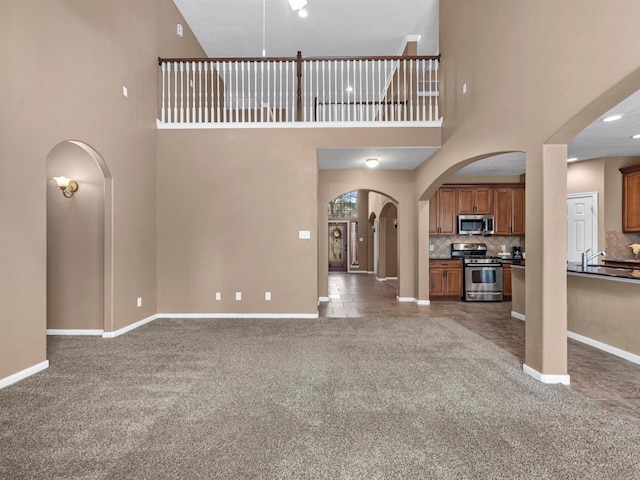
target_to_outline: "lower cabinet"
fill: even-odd
[[[503,297],[506,299],[511,299],[512,295],[512,286],[511,269],[511,265],[507,264],[503,264]]]
[[[462,284],[463,280],[462,271],[462,262],[459,260],[430,260],[429,271],[430,298],[447,297],[462,297]]]

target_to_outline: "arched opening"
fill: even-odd
[[[80,141],[62,141],[50,151],[46,159],[47,185],[47,334],[100,335],[112,326],[112,240],[112,188],[111,175],[103,159],[93,148]],[[77,182],[79,188],[71,197],[62,193],[53,176],[65,176]]]
[[[379,245],[377,258],[378,270],[376,274],[379,280],[398,279],[398,251],[397,230],[398,226],[397,219],[398,214],[396,204],[387,201],[380,212],[378,224],[378,238]]]

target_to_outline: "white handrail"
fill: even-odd
[[[170,124],[289,123],[300,122],[378,123],[383,122],[439,122],[439,57],[385,57],[332,59],[324,58],[302,59],[299,53],[298,58],[270,59],[159,59],[161,96],[159,104],[159,122]],[[301,105],[296,101],[300,81]]]

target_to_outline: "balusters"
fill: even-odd
[[[439,63],[437,59],[421,57],[417,58],[388,57],[375,59],[357,58],[302,60],[298,72],[295,60],[235,59],[227,61],[219,59],[160,60],[161,77],[160,122],[165,123],[289,123],[297,118],[305,122],[432,122],[439,120]],[[297,78],[301,74],[302,100],[297,104]]]

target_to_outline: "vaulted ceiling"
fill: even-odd
[[[307,0],[307,18],[302,18],[291,9],[288,0],[173,0],[209,57],[260,57],[264,47],[267,56],[295,56],[299,49],[306,56],[367,56],[400,54],[407,39],[418,40],[418,54],[430,55],[439,53],[439,0]],[[584,160],[606,156],[640,156],[640,139],[630,138],[640,132],[640,94],[635,94],[592,123],[569,144],[568,156]],[[386,158],[379,168],[398,169],[413,169],[438,150],[431,148],[395,149],[381,149],[373,147],[368,149],[318,149],[319,168],[364,168],[363,159],[374,154]],[[468,175],[517,175],[525,172],[525,157],[521,152],[494,157],[473,163],[457,173]],[[615,122],[600,121],[613,113],[621,113],[623,118]]]

